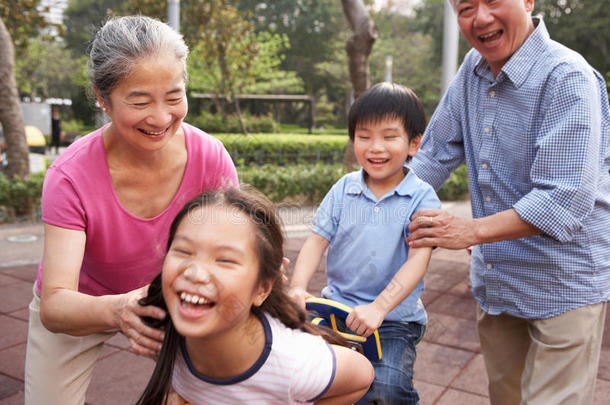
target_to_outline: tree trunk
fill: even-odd
[[[232,96],[235,108],[236,113],[243,133],[247,136],[249,135],[248,131],[242,116],[239,104],[239,100],[237,98],[233,93]]]
[[[226,61],[226,51],[224,45],[220,42],[218,42],[217,47],[218,57],[218,61],[221,73],[220,76],[220,94],[227,99],[221,99],[222,110],[221,111],[223,121],[227,121],[226,102],[224,101],[231,102],[228,98],[227,84],[229,75],[228,69]]]
[[[7,158],[8,162],[7,173],[8,177],[18,176],[26,179],[29,175],[29,153],[25,135],[24,121],[20,106],[16,83],[14,72],[14,49],[11,36],[0,18],[0,123],[2,124],[4,137],[7,145]]]
[[[364,4],[363,0],[342,0],[343,11],[354,34],[346,41],[346,49],[349,61],[349,67],[350,77],[354,92],[354,99],[357,99],[370,85],[370,76],[368,60],[374,43],[378,36],[375,24],[371,18]]]
[[[343,11],[354,34],[347,39],[345,48],[348,56],[349,69],[354,95],[355,100],[370,86],[370,75],[368,59],[374,43],[378,36],[375,24],[371,18],[364,4],[363,0],[342,0]],[[344,154],[344,163],[348,171],[354,170],[357,164],[353,149],[353,145],[349,142]]]
[[[236,113],[243,133],[247,136],[248,134],[241,112],[237,98],[235,97],[235,93],[232,83],[231,85],[230,74],[227,64],[226,57],[226,49],[223,45],[219,43],[218,46],[218,58],[221,72],[222,82],[222,87],[224,94],[227,94],[230,98],[229,102],[233,102]]]

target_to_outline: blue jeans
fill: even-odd
[[[382,351],[382,360],[372,362],[375,372],[375,379],[369,390],[363,398],[355,404],[361,405],[368,404],[385,405],[412,404],[419,405],[419,395],[413,384],[414,365],[416,357],[416,345],[424,335],[425,326],[421,324],[391,321],[384,321],[378,330],[379,332]]]

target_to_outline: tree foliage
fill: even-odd
[[[72,57],[71,53],[60,42],[51,42],[40,39],[35,39],[30,41],[26,52],[16,60],[16,79],[21,96],[48,98],[71,98],[77,87],[85,87],[88,81],[86,70],[86,56],[82,55],[78,58]]]
[[[291,47],[283,47],[279,50],[282,57],[281,69],[288,71],[295,71],[305,84],[305,90],[308,94],[313,95],[327,89],[329,85],[337,83],[326,75],[325,69],[315,68],[319,65],[336,60],[336,41],[345,35],[343,31],[348,29],[339,1],[333,0],[278,0],[272,1],[250,0],[239,0],[239,8],[249,12],[251,20],[255,25],[257,31],[270,31],[287,37]]]
[[[253,81],[245,86],[243,90],[246,93],[259,94],[272,93],[279,94],[302,93],[304,90],[304,83],[301,78],[297,76],[296,72],[281,69],[281,63],[285,56],[281,54],[281,50],[290,48],[289,38],[285,35],[262,31],[255,34],[255,41],[258,45],[258,51],[253,66]]]
[[[123,0],[69,0],[68,6],[64,12],[64,16],[65,34],[64,38],[67,48],[71,51],[74,56],[79,57],[85,54],[88,46],[97,30],[104,22],[109,17],[119,14]]]
[[[285,37],[267,32],[253,33],[254,40],[258,47],[258,51],[252,62],[249,72],[241,72],[233,77],[238,80],[236,84],[239,93],[248,94],[278,94],[303,93],[303,81],[293,72],[280,70],[281,57],[278,53],[278,47],[287,45]],[[188,66],[189,78],[188,87],[191,92],[197,92],[221,94],[219,88],[221,72],[214,60],[208,62],[205,57],[205,44],[201,42],[200,46],[196,46],[191,53],[188,60]],[[231,71],[239,68],[239,64],[230,66]],[[252,120],[247,120],[250,124]]]
[[[21,55],[27,47],[30,38],[38,36],[44,28],[51,27],[56,27],[61,34],[63,27],[58,25],[46,22],[42,14],[43,12],[48,11],[48,7],[42,8],[39,7],[39,0],[0,0],[0,19],[2,19],[13,41],[13,45],[17,56]]]
[[[237,114],[241,116],[238,103],[234,99],[235,94],[248,82],[252,80],[252,64],[258,50],[257,45],[254,40],[254,27],[242,12],[238,10],[230,0],[209,0],[204,2],[195,0],[184,0],[180,5],[181,32],[192,51],[194,58],[201,58],[202,63],[210,69],[211,74],[208,79],[214,86],[213,91],[219,96],[227,96],[229,100],[233,101]],[[127,4],[127,12],[138,12],[165,20],[167,3],[149,0],[129,0]],[[223,117],[228,113],[221,97],[214,100]],[[198,65],[190,65],[196,69]]]
[[[382,12],[373,15],[380,35],[370,56],[371,78],[372,84],[385,80],[386,56],[392,56],[392,81],[404,85],[413,89],[423,103],[425,112],[431,116],[440,98],[440,90],[441,64],[433,62],[436,57],[433,52],[435,45],[434,39],[430,36],[417,31],[411,32],[410,26],[416,22],[412,17]]]
[[[536,0],[534,13],[540,13],[543,17],[550,34],[553,39],[580,53],[594,67],[603,74],[610,71],[610,13],[610,5],[608,1],[592,0]]]
[[[407,28],[409,32],[428,36],[431,41],[429,52],[426,57],[431,66],[440,66],[442,62],[443,34],[444,24],[443,18],[444,14],[444,5],[446,0],[424,0],[415,7],[415,18],[410,19],[410,23]],[[459,47],[459,57],[460,63],[466,53],[471,47],[464,38],[460,34]]]

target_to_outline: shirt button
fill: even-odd
[[[484,130],[484,131],[487,135],[490,131],[490,128],[488,127],[487,126]]]
[[[489,271],[490,270],[493,268],[492,264],[487,264],[486,267]]]
[[[488,164],[487,163],[483,163],[482,166],[483,169],[488,169]]]
[[[374,212],[379,212],[379,207],[377,206],[374,207]]]
[[[487,196],[485,199],[485,201],[489,203],[490,201],[491,203],[491,197]]]
[[[492,91],[489,92],[489,96],[492,98],[494,98],[496,94],[496,92],[492,90]]]

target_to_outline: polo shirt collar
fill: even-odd
[[[357,176],[349,177],[346,187],[346,194],[351,195],[359,195],[364,193],[372,195],[372,193],[366,184],[364,178],[366,172],[361,168]],[[414,183],[416,180],[414,173],[404,164],[403,169],[405,176],[401,182],[392,190],[391,194],[397,194],[401,196],[412,196],[415,187]]]
[[[528,77],[530,71],[533,67],[543,55],[546,45],[551,38],[541,17],[532,17],[535,28],[534,30],[522,45],[503,66],[500,73],[497,78],[498,81],[503,80],[503,76],[510,81],[518,89]],[[474,73],[478,76],[487,78],[494,82],[493,76],[487,62],[483,57],[479,55],[479,61],[475,64]]]

